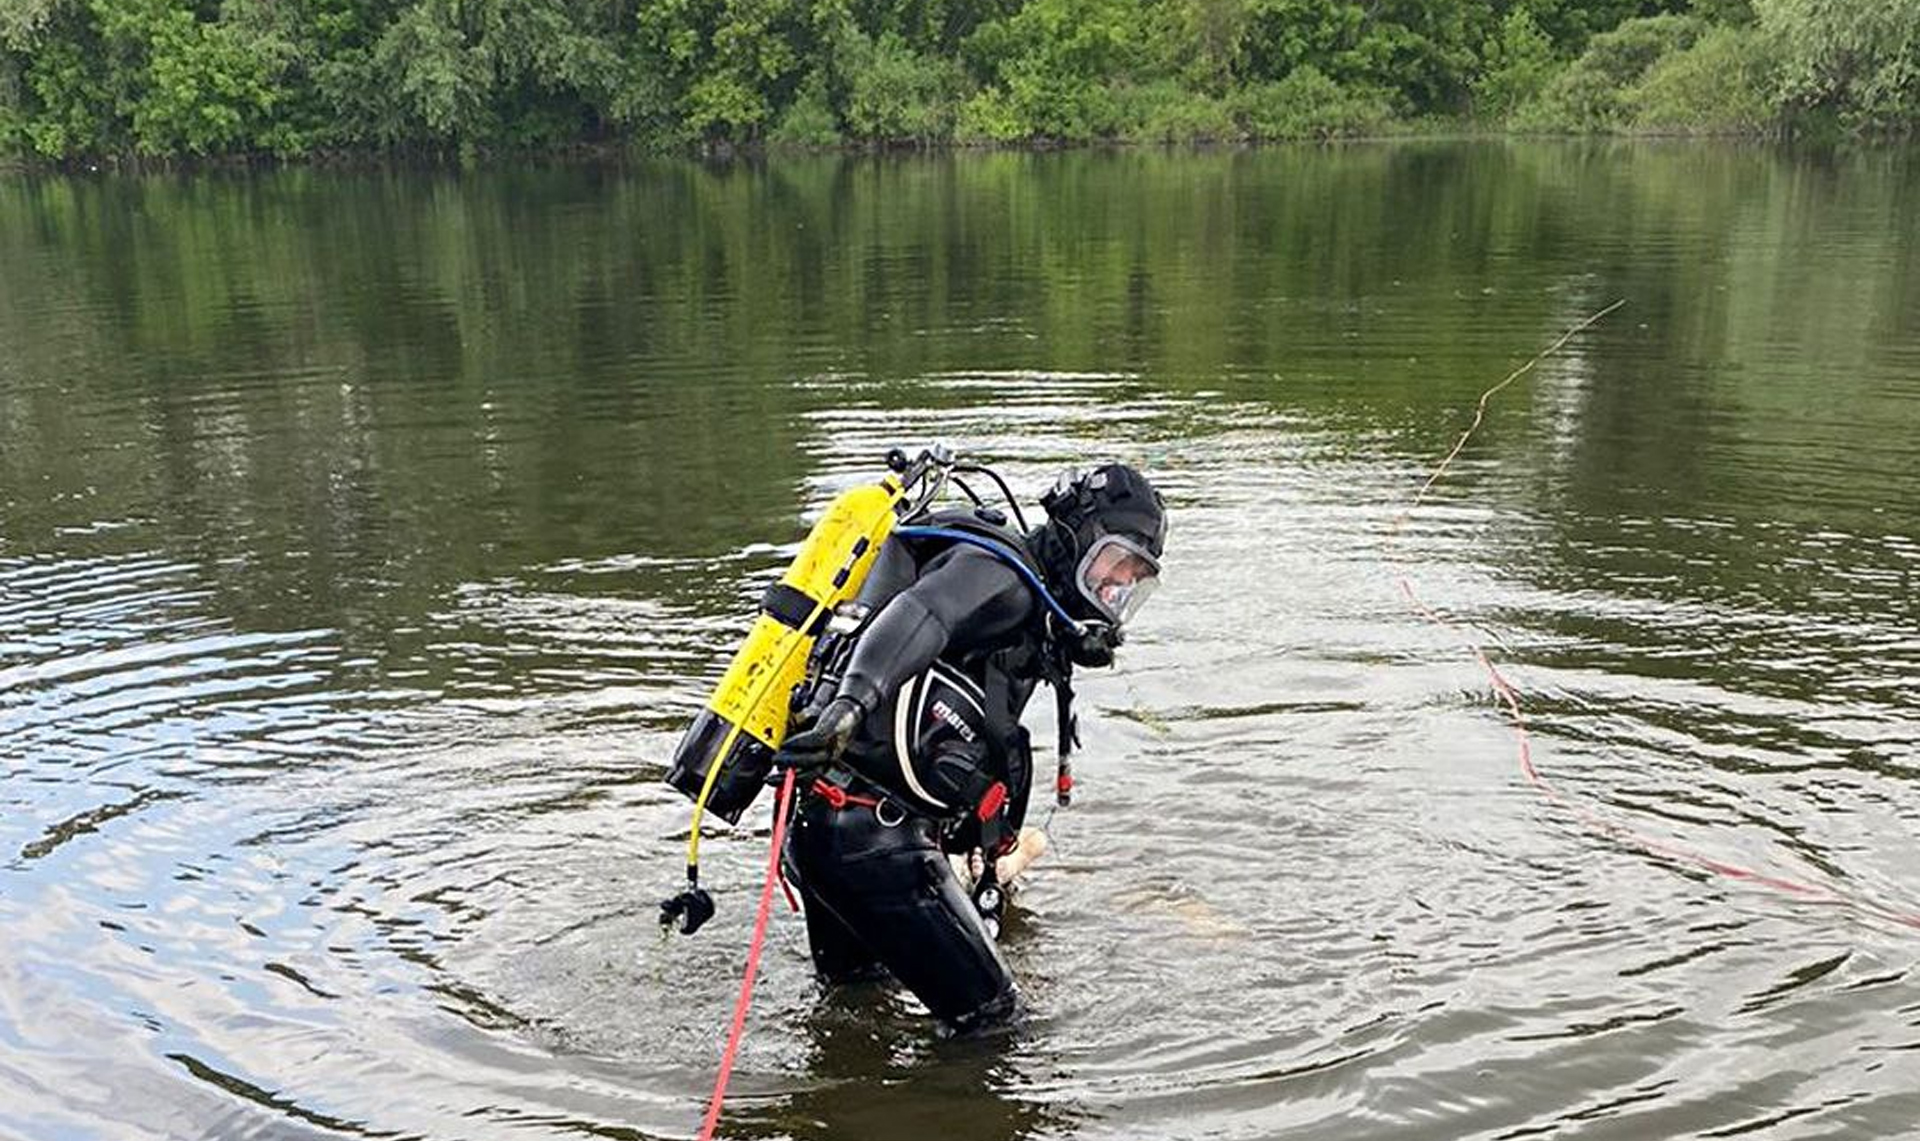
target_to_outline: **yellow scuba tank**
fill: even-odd
[[[666,781],[696,802],[689,848],[689,867],[696,865],[700,818],[704,810],[734,823],[759,792],[786,735],[792,691],[803,679],[810,649],[835,606],[857,593],[879,548],[892,531],[908,480],[891,474],[876,484],[855,487],[839,494],[813,528],[779,582],[767,590],[752,628],[705,706],[682,738],[667,773]]]

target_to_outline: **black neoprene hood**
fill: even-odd
[[[1163,555],[1166,529],[1163,499],[1143,474],[1128,465],[1115,463],[1065,477],[1040,499],[1049,516],[1074,535],[1077,547],[1084,551],[1099,534],[1122,534],[1136,539],[1157,559]]]

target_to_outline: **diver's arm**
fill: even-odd
[[[888,601],[861,636],[837,694],[855,699],[869,712],[948,649],[964,650],[1002,637],[1030,618],[1035,602],[1023,580],[995,556],[971,547],[958,547],[940,556],[922,577]]]

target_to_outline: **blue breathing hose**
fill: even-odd
[[[906,526],[894,528],[892,534],[909,538],[941,538],[970,545],[991,553],[1014,570],[1039,597],[1049,609],[1067,628],[1079,633],[1085,630],[1084,624],[1075,618],[1062,606],[1028,565],[1003,544],[969,532],[934,526]]]

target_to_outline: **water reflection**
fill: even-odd
[[[959,1039],[930,1037],[923,1017],[889,1003],[877,984],[824,996],[810,1007],[797,1028],[807,1045],[806,1059],[790,1079],[788,1092],[737,1099],[729,1116],[730,1136],[820,1138],[942,1136],[964,1141],[1007,1141],[1072,1133],[1077,1113],[1036,1100],[1020,1070],[1020,1058],[1031,1048],[1030,1033],[1018,1027],[988,1035]]]
[[[1480,391],[1579,317],[1620,296],[1629,304],[1509,392],[1403,541],[1423,596],[1479,629],[1523,691],[1541,768],[1587,811],[1694,852],[1912,912],[1920,480],[1912,461],[1920,339],[1913,151],[1804,155],[1753,147],[1411,144],[1184,155],[1159,151],[569,167],[459,176],[393,172],[0,182],[0,916],[0,1132],[254,1136],[685,1137],[703,1108],[751,920],[765,828],[714,836],[710,871],[722,911],[700,939],[660,942],[650,912],[677,875],[685,809],[658,781],[661,762],[812,512],[897,443],[949,437],[1034,492],[1063,464],[1114,454],[1153,470],[1174,505],[1166,584],[1118,671],[1085,680],[1083,785],[1010,944],[1031,1016],[1003,1039],[944,1041],[888,990],[826,996],[812,983],[798,923],[775,922],[726,1136],[1166,1137],[1901,1134],[1914,1119],[1915,942],[1893,923],[1786,897],[1599,834],[1527,786],[1476,665],[1397,597],[1383,536]]]

